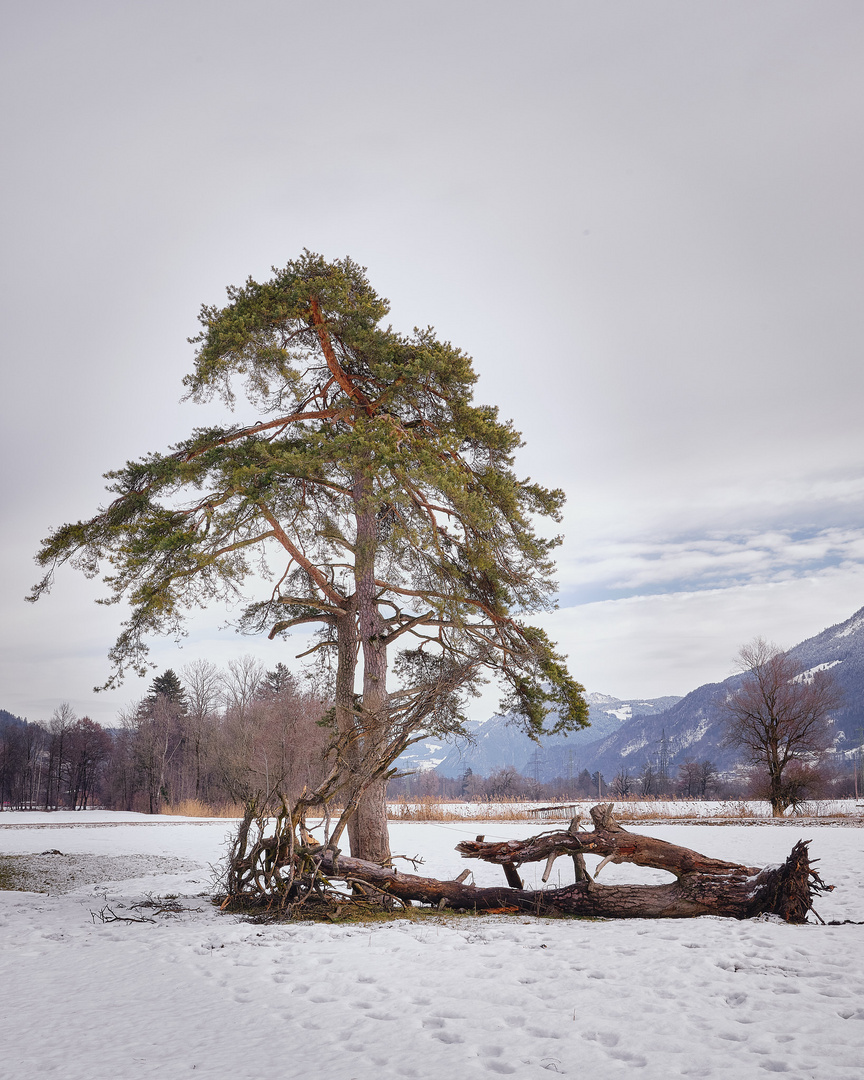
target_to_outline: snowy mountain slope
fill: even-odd
[[[723,748],[717,702],[740,683],[741,675],[734,675],[722,682],[700,686],[659,715],[635,717],[605,738],[587,748],[585,767],[592,771],[599,769],[609,778],[624,767],[637,772],[646,761],[656,762],[665,737],[670,766],[678,764],[686,758],[710,759],[722,769],[730,767],[737,758],[736,752]],[[844,692],[845,704],[834,716],[837,751],[847,751],[864,743],[864,611],[864,607],[848,619],[793,647],[788,653],[802,665],[804,675],[819,670],[831,670]]]
[[[496,715],[488,720],[469,724],[471,740],[445,741],[439,738],[430,738],[414,745],[398,761],[399,771],[436,769],[441,775],[454,777],[462,775],[469,767],[477,775],[488,775],[500,767],[511,766],[526,774],[532,771],[528,766],[538,748],[537,744],[523,734],[504,716]],[[569,762],[571,753],[575,759],[582,747],[616,731],[622,723],[633,716],[661,712],[679,699],[672,697],[624,700],[602,694],[587,694],[591,727],[564,738],[558,738],[539,748],[541,756],[548,754]]]
[[[544,782],[557,777],[573,778],[584,769],[595,771],[590,764],[593,747],[609,738],[614,738],[634,721],[638,723],[663,713],[680,700],[676,695],[652,699],[637,699],[623,700],[600,694],[588,694],[591,727],[568,737],[550,740],[541,747],[531,743],[519,771]]]

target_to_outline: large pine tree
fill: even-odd
[[[349,803],[357,807],[348,829],[354,854],[378,862],[389,858],[384,795],[387,767],[420,731],[460,729],[462,697],[489,671],[508,689],[503,705],[530,735],[572,730],[588,723],[582,691],[543,632],[523,620],[551,606],[554,589],[551,552],[558,541],[537,535],[534,517],[558,518],[564,495],[517,477],[512,462],[521,437],[493,408],[472,403],[472,360],[428,329],[405,336],[382,324],[389,306],[370,286],[363,270],[349,259],[330,263],[308,252],[266,281],[229,289],[227,307],[202,307],[195,369],[185,380],[189,397],[200,402],[218,395],[233,406],[239,382],[258,416],[242,426],[199,429],[166,454],[153,454],[108,474],[115,499],[89,520],[63,526],[44,541],[36,559],[48,572],[33,592],[34,599],[50,585],[56,564],[71,560],[91,574],[108,558],[113,570],[104,578],[114,597],[128,597],[132,613],[111,653],[117,680],[126,668],[145,669],[148,635],[175,632],[189,608],[233,596],[246,581],[258,584],[263,558],[272,583],[246,610],[243,625],[278,637],[305,623],[320,627],[317,645],[333,661],[336,730]],[[397,642],[396,687],[388,687],[388,655]]]

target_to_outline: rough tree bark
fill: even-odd
[[[612,863],[627,862],[669,871],[677,880],[663,885],[602,885],[589,877],[562,888],[532,891],[513,887],[479,888],[463,884],[462,879],[446,882],[409,874],[321,849],[317,854],[323,875],[365,885],[404,901],[415,901],[458,910],[522,912],[548,916],[589,916],[611,918],[680,918],[715,915],[744,919],[771,913],[791,923],[805,923],[815,895],[833,888],[825,885],[809,861],[808,842],[798,840],[784,865],[761,869],[712,859],[691,850],[645,836],[629,833],[614,821],[611,803],[591,808],[594,831],[579,831],[576,818],[568,831],[542,835],[522,841],[483,843],[482,838],[456,846],[463,856],[499,864],[512,884],[520,883],[516,867],[526,862],[547,861],[547,878],[553,860],[562,855],[573,856],[579,868],[583,854],[599,855]]]

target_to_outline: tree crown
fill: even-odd
[[[470,358],[426,328],[406,337],[381,324],[389,305],[371,289],[363,269],[349,259],[330,263],[308,251],[266,281],[229,289],[225,308],[202,306],[194,372],[186,377],[187,396],[200,402],[217,395],[234,407],[239,379],[261,418],[245,425],[199,429],[166,454],[154,453],[107,474],[114,500],[88,520],[62,526],[44,541],[36,559],[48,571],[30,598],[49,588],[56,565],[68,561],[93,576],[108,562],[108,604],[126,597],[132,612],[111,654],[115,669],[110,685],[130,666],[140,673],[146,668],[147,636],[179,632],[188,609],[239,595],[244,583],[269,577],[269,594],[248,605],[241,625],[277,637],[304,623],[322,628],[317,648],[335,650],[347,619],[356,621],[361,642],[388,646],[406,635],[399,671],[407,688],[454,676],[463,689],[491,669],[511,687],[506,706],[521,716],[530,734],[584,727],[588,716],[581,690],[541,629],[523,623],[524,616],[554,606],[552,551],[561,538],[543,538],[533,528],[536,516],[559,521],[564,494],[517,477],[512,465],[521,436],[490,407],[472,403],[475,376]]]
[[[740,649],[738,662],[743,678],[737,690],[729,696],[724,704],[727,745],[742,747],[752,760],[774,762],[782,769],[788,761],[825,750],[831,741],[830,714],[842,704],[842,694],[832,674],[826,670],[806,672],[794,658],[763,638],[758,637]]]

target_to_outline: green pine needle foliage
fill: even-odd
[[[402,657],[392,668],[400,683],[389,699],[413,733],[435,727],[459,729],[464,696],[491,672],[509,688],[505,704],[531,736],[577,729],[588,722],[583,692],[545,634],[525,620],[554,606],[553,552],[560,539],[539,536],[535,519],[559,520],[565,494],[518,477],[513,466],[521,436],[494,408],[473,402],[475,376],[470,357],[426,328],[403,336],[384,323],[389,304],[373,290],[363,269],[349,259],[331,262],[307,251],[266,281],[229,289],[226,307],[202,306],[194,370],[184,379],[188,397],[199,402],[218,397],[234,407],[241,396],[255,411],[242,426],[200,428],[165,453],[154,453],[106,474],[113,500],[89,519],[57,528],[42,544],[36,559],[46,572],[30,599],[49,589],[57,566],[69,562],[89,576],[103,575],[107,604],[126,599],[131,612],[111,653],[113,686],[128,668],[142,674],[147,668],[147,638],[181,632],[185,616],[194,608],[233,601],[268,573],[272,582],[247,607],[242,626],[275,637],[303,624],[319,627],[319,651],[344,664],[390,647]]]

